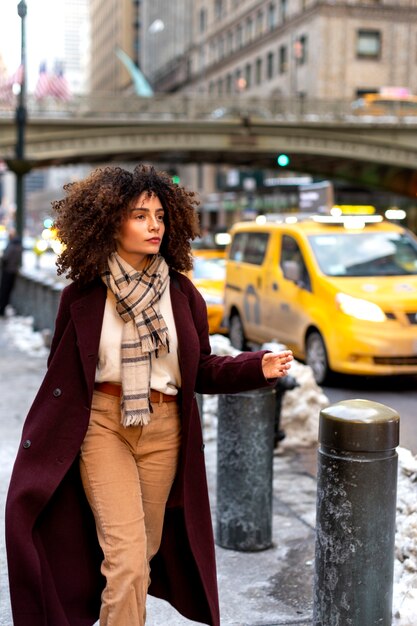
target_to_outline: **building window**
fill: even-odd
[[[256,18],[256,35],[258,36],[262,34],[263,30],[263,20],[264,16],[263,15],[263,11],[258,11]]]
[[[237,28],[236,37],[236,48],[238,49],[242,48],[243,44],[243,29],[241,24],[239,24]]]
[[[271,3],[268,8],[268,30],[272,30],[275,28],[276,24],[276,7],[274,3]]]
[[[376,59],[380,57],[381,51],[381,35],[380,31],[374,30],[358,30],[357,35],[357,49],[356,47],[357,58]]]
[[[235,92],[239,92],[241,90],[240,89],[239,85],[242,84],[242,74],[240,69],[239,68],[235,70],[234,77],[234,88]]]
[[[218,41],[218,57],[220,60],[224,58],[225,54],[224,43],[224,38],[222,37],[220,37]]]
[[[212,40],[210,42],[210,62],[215,62],[216,58],[215,56],[216,52],[216,47],[215,42],[216,41]]]
[[[197,167],[197,186],[200,191],[204,188],[204,169],[202,164],[198,162]]]
[[[279,74],[282,74],[286,73],[288,65],[288,57],[287,46],[282,45],[284,46],[280,46],[279,51]]]
[[[256,85],[260,85],[262,81],[262,60],[263,59],[260,58],[256,59],[255,70],[255,81]]]
[[[233,32],[231,31],[230,30],[227,34],[227,53],[230,54],[233,52]]]
[[[245,67],[245,72],[246,88],[250,88],[252,81],[252,68],[251,64],[248,63]]]
[[[206,65],[205,60],[205,48],[202,46],[199,51],[199,70],[200,72],[204,71],[205,65]]]
[[[223,0],[215,0],[215,19],[221,19],[223,14]]]
[[[233,79],[231,74],[228,74],[226,78],[226,92],[227,94],[231,94],[232,93],[232,89]]]
[[[274,72],[274,54],[270,51],[267,56],[267,77],[269,80],[273,78]]]
[[[218,95],[221,96],[223,95],[223,79],[218,79],[217,83],[217,87]]]
[[[246,21],[246,42],[249,43],[252,41],[253,37],[253,21],[252,17],[248,17]]]
[[[287,0],[280,0],[280,19],[283,24],[286,21],[287,17],[287,13],[288,5]]]
[[[308,57],[308,48],[307,44],[308,40],[306,35],[302,35],[294,42],[293,46],[294,52],[294,56],[298,65],[303,65],[307,63]]]
[[[207,15],[206,8],[205,10],[204,8],[200,10],[199,23],[200,33],[204,33],[206,29],[207,25]]]

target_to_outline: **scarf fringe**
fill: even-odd
[[[149,411],[143,410],[131,412],[127,415],[122,411],[122,415],[121,424],[125,427],[135,426],[139,426],[139,425],[143,426],[147,425],[150,421],[150,416]]]

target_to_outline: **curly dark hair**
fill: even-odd
[[[52,202],[52,206],[56,214],[55,225],[59,239],[66,246],[57,260],[58,274],[65,274],[69,278],[84,284],[99,276],[107,267],[107,260],[111,253],[115,251],[115,235],[138,197],[144,192],[157,195],[165,211],[165,231],[161,246],[160,252],[170,267],[179,271],[189,271],[192,267],[191,241],[200,233],[196,209],[199,203],[195,193],[175,184],[166,172],[157,171],[154,167],[140,164],[131,172],[120,167],[108,167],[96,169],[86,179],[65,185],[66,198]]]

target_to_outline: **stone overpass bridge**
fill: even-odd
[[[290,158],[289,169],[329,178],[338,178],[395,192],[412,197],[417,195],[417,117],[371,116],[355,113],[348,102],[247,98],[223,99],[181,94],[142,98],[135,96],[83,96],[61,105],[54,102],[39,104],[29,99],[25,138],[25,161],[15,160],[16,132],[13,107],[0,107],[0,156],[14,172],[26,172],[33,168],[73,163],[106,163],[120,161],[156,161],[160,163],[219,163],[256,168],[275,168],[278,153],[287,153]]]

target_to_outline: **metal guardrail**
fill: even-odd
[[[33,317],[33,324],[34,330],[41,331],[48,331],[48,335],[53,332],[55,325],[55,321],[62,290],[65,286],[67,282],[58,280],[54,277],[42,277],[33,273],[22,270],[17,277],[11,298],[11,303],[17,314],[27,317]]]
[[[157,95],[149,98],[132,95],[103,94],[75,96],[68,102],[61,102],[51,99],[39,101],[29,94],[27,101],[29,119],[93,119],[111,118],[115,120],[132,119],[139,119],[160,121],[164,120],[201,121],[241,120],[247,118],[263,121],[296,120],[300,118],[310,123],[337,122],[355,123],[367,125],[371,123],[398,123],[417,125],[417,115],[404,116],[388,115],[368,115],[357,109],[353,108],[351,100],[325,100],[305,98],[259,97],[240,96],[216,97],[204,94],[191,94]],[[7,119],[15,118],[15,103],[0,102],[0,118]]]

